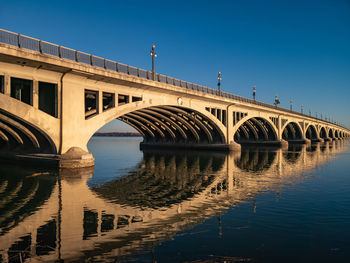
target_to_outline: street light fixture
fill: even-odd
[[[278,104],[280,104],[280,100],[278,98],[276,94],[275,96],[275,100],[274,105],[277,107]]]
[[[256,87],[254,84],[253,89],[253,99],[255,102],[256,98]]]
[[[218,72],[218,82],[217,86],[218,84],[218,90],[220,94],[221,92],[221,72]]]
[[[303,105],[301,105],[301,112],[303,115]]]
[[[150,54],[152,57],[152,79],[155,80],[155,59],[157,56],[156,52],[155,51],[155,44],[152,45],[152,51],[151,49]]]
[[[292,106],[293,103],[291,99],[290,101],[290,108],[291,112],[293,107]]]

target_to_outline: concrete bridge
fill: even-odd
[[[329,141],[349,137],[350,131],[340,125],[299,113],[176,79],[119,63],[15,33],[0,30],[0,145],[4,157],[24,160],[29,157],[33,160],[50,160],[62,167],[90,166],[94,164],[93,156],[87,152],[87,143],[96,131],[114,119],[118,119],[130,125],[140,132],[144,138],[142,148],[150,146],[232,150],[239,149],[241,144],[258,144],[282,146],[292,142],[303,143],[314,141]]]
[[[278,193],[283,186],[302,182],[308,172],[328,162],[345,149],[343,141],[333,141],[311,145],[298,145],[296,149],[288,151],[280,149],[276,151],[252,150],[245,150],[241,152],[201,154],[196,152],[162,153],[155,151],[145,151],[143,160],[135,170],[126,176],[96,187],[89,187],[86,182],[93,176],[94,168],[78,169],[74,171],[62,169],[59,176],[45,172],[22,170],[15,171],[1,165],[0,192],[0,259],[4,262],[24,261],[37,262],[62,260],[75,261],[102,256],[104,258],[125,256],[147,246],[152,246],[170,238],[179,231],[186,230],[243,202],[254,199],[259,193],[270,191]],[[22,190],[22,196],[15,198],[15,194]]]

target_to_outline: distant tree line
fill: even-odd
[[[103,132],[98,132],[93,135],[93,136],[106,137],[140,137],[143,136],[139,133],[135,132]]]

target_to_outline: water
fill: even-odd
[[[0,164],[0,262],[36,262],[40,261],[89,262],[122,262],[126,261],[141,262],[350,262],[350,150],[342,141],[310,146],[295,146],[288,150],[246,149],[239,153],[226,154],[218,152],[150,151],[140,152],[139,147],[140,138],[116,138],[96,137],[87,145],[96,158],[96,166],[92,169],[54,171],[35,168],[24,168],[4,164]]]

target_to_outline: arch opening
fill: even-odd
[[[334,133],[332,129],[330,128],[328,132],[328,137],[330,138],[334,138]]]
[[[305,133],[307,139],[314,140],[318,138],[316,129],[313,125],[309,125],[306,131],[306,135]]]
[[[272,141],[276,141],[277,139],[277,135],[274,129],[271,125],[266,119],[258,117],[254,117],[256,118],[251,118],[244,122],[237,130],[234,136],[234,141],[238,143],[255,142]]]
[[[225,143],[225,138],[223,133],[211,119],[199,112],[188,108],[176,106],[165,106],[157,106],[140,109],[125,114],[117,118],[135,128],[143,137],[145,143],[156,143],[171,144],[175,143],[190,144],[221,144]]]
[[[282,133],[282,139],[287,140],[285,141],[300,140],[302,139],[302,132],[299,126],[299,125],[294,122],[291,122],[287,124]]]
[[[327,138],[327,134],[325,128],[323,127],[321,127],[320,132],[320,138],[325,139]]]

